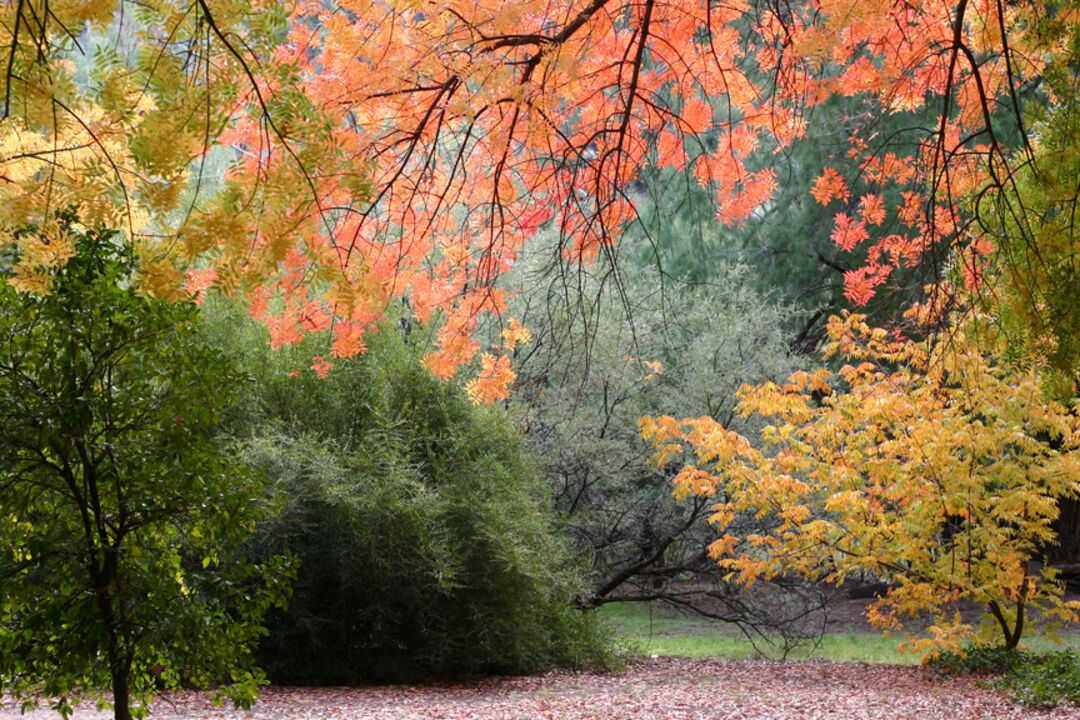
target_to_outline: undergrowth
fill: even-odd
[[[996,676],[988,683],[993,687],[1009,690],[1018,702],[1031,707],[1052,707],[1063,702],[1069,702],[1080,705],[1080,655],[1071,650],[1037,654],[1009,648],[984,646],[968,648],[963,653],[946,653],[931,661],[930,666],[947,677],[968,674],[984,676]]]

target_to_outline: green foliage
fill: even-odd
[[[645,168],[634,187],[639,220],[629,225],[621,241],[620,262],[624,265],[663,273],[674,279],[701,285],[717,285],[731,263],[742,263],[752,269],[746,281],[757,291],[809,311],[826,310],[825,316],[852,305],[844,296],[843,274],[869,262],[866,245],[845,252],[831,240],[836,211],[858,215],[858,198],[866,192],[881,193],[891,208],[900,202],[899,191],[866,178],[857,160],[849,156],[850,140],[861,132],[873,132],[879,154],[905,154],[911,142],[910,129],[933,121],[921,113],[898,112],[871,118],[864,97],[833,97],[809,111],[807,134],[780,151],[772,142],[764,141],[746,157],[748,170],[774,169],[778,184],[777,196],[756,208],[746,222],[728,226],[716,218],[717,206],[712,194],[674,169]],[[894,318],[905,303],[918,296],[925,277],[902,266],[896,269],[888,292],[882,292],[860,311],[875,317]],[[848,178],[853,196],[827,208],[814,200],[810,189],[826,167],[834,168]],[[904,231],[894,213],[890,213],[883,224],[891,233]],[[688,142],[689,154],[705,153],[716,138],[708,138],[703,146]],[[806,317],[808,331],[817,320]]]
[[[993,682],[995,686],[1010,690],[1016,700],[1025,705],[1039,707],[1051,707],[1063,702],[1080,703],[1080,657],[1074,649],[1039,654],[1000,646],[976,646],[967,648],[961,653],[943,653],[929,662],[932,668],[944,675],[955,676],[966,674],[1000,676]]]
[[[129,716],[129,693],[142,705],[160,681],[167,686],[220,684],[219,692],[247,705],[264,677],[254,667],[252,649],[267,608],[285,597],[288,574],[281,558],[268,556],[261,565],[245,562],[238,551],[266,510],[262,483],[217,442],[217,426],[246,379],[201,337],[191,303],[167,303],[140,297],[133,288],[133,261],[110,232],[81,230],[65,221],[65,231],[77,235],[78,254],[54,275],[51,294],[43,297],[19,293],[5,283],[0,288],[0,688],[33,703],[36,695],[57,698],[55,707],[66,715],[72,701],[85,694],[101,698],[111,689],[117,719]]]
[[[1029,656],[1023,651],[1001,645],[983,645],[981,646],[969,646],[961,652],[944,652],[932,658],[927,664],[942,675],[955,676],[969,673],[979,675],[996,675],[1012,671],[1029,660]]]
[[[421,351],[389,324],[370,337],[368,354],[346,361],[337,359],[328,377],[320,380],[308,368],[315,344],[270,353],[256,331],[239,341],[244,361],[263,381],[234,427],[247,435],[245,458],[271,478],[273,491],[285,498],[284,513],[260,526],[258,552],[269,555],[288,550],[299,556],[301,567],[288,611],[271,616],[268,635],[258,655],[274,681],[296,684],[347,684],[493,672],[532,672],[554,667],[608,664],[608,645],[595,618],[571,605],[579,590],[567,551],[552,533],[547,490],[504,412],[473,406],[459,387],[435,380],[421,363]],[[232,335],[237,323],[226,318],[221,327]]]
[[[1027,661],[1012,668],[1003,680],[1002,685],[1011,689],[1015,698],[1025,705],[1034,706],[1052,706],[1065,701],[1080,705],[1080,655],[1070,650],[1038,656],[1028,656]]]

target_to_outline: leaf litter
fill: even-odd
[[[819,661],[733,661],[657,658],[636,663],[621,673],[574,673],[561,671],[533,677],[507,677],[455,683],[339,688],[312,688],[268,687],[252,710],[213,706],[207,693],[187,691],[166,694],[152,705],[153,717],[162,720],[613,720],[813,720],[828,718],[851,720],[996,720],[1029,719],[1080,720],[1080,707],[1067,705],[1046,709],[1024,708],[1002,692],[990,689],[971,678],[943,679],[922,667]],[[88,706],[76,709],[74,720],[97,720],[111,715]],[[9,700],[0,702],[0,720],[20,718],[18,705]],[[42,720],[56,715],[43,706],[21,717]]]

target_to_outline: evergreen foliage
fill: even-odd
[[[273,492],[284,498],[285,511],[260,527],[257,551],[261,557],[290,550],[301,562],[290,608],[269,618],[269,634],[258,655],[274,682],[297,684],[354,684],[485,673],[514,673],[609,663],[608,643],[595,618],[572,606],[579,591],[576,568],[553,531],[547,489],[504,412],[472,404],[459,386],[434,379],[421,362],[421,350],[391,324],[372,336],[366,355],[338,362],[323,380],[306,368],[312,345],[270,353],[261,339],[242,342],[247,365],[264,380],[237,425],[248,437],[244,457],[271,478]]]

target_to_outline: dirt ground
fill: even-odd
[[[154,718],[194,720],[293,720],[308,719],[361,720],[734,720],[814,720],[818,718],[912,720],[984,720],[1035,719],[1080,720],[1080,708],[1070,706],[1047,710],[1022,709],[1005,694],[985,688],[971,678],[943,680],[921,667],[810,662],[722,661],[663,658],[642,662],[619,674],[555,673],[539,677],[490,679],[478,682],[438,685],[314,689],[270,687],[251,711],[214,708],[202,693],[186,692],[163,697],[153,705]],[[18,708],[9,703],[0,705],[0,720],[15,720],[20,717]],[[109,715],[89,710],[76,710],[75,720],[96,720]],[[56,716],[44,708],[21,717],[37,720]]]

